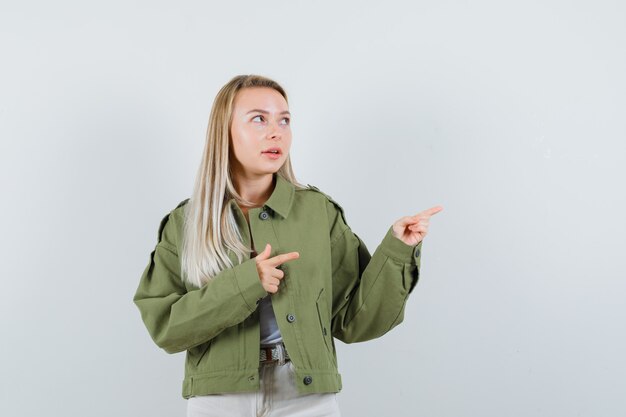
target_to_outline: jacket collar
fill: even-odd
[[[277,173],[273,174],[275,181],[275,187],[270,197],[266,202],[265,205],[269,207],[274,211],[281,215],[283,218],[287,218],[293,202],[295,192],[295,188],[293,184]]]
[[[284,218],[287,218],[293,202],[295,192],[295,188],[293,184],[278,173],[274,173],[273,178],[275,186],[272,193],[264,205],[270,208]],[[229,203],[233,206],[237,206],[235,199],[231,199]]]

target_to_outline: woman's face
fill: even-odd
[[[246,177],[260,176],[274,173],[283,165],[289,153],[292,136],[290,125],[290,116],[287,103],[282,95],[272,88],[260,87],[240,89],[235,98],[232,121],[231,125],[232,151],[234,157],[231,162],[234,173]],[[265,153],[267,149],[276,149],[279,154]]]

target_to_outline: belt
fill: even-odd
[[[260,347],[260,363],[270,363],[276,361],[283,363],[290,360],[289,356],[285,348],[284,343],[280,342],[272,345],[264,346]]]

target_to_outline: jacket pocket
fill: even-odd
[[[325,311],[324,308],[325,304],[322,300],[322,294],[324,289],[323,287],[317,297],[316,304],[317,313],[318,315],[320,332],[327,350],[331,354],[331,349],[329,345],[328,338],[328,332],[326,327],[326,323],[324,319],[325,315]],[[322,307],[319,307],[321,303]],[[324,311],[324,313],[321,312]]]
[[[192,364],[197,368],[202,360],[205,356],[209,350],[211,345],[212,339],[209,341],[194,347],[188,350],[188,361]]]

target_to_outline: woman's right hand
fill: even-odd
[[[273,294],[277,292],[280,282],[284,276],[284,272],[277,267],[288,261],[299,258],[299,252],[293,252],[282,254],[269,258],[271,251],[271,245],[268,243],[263,251],[255,257],[258,274],[262,285],[266,291]]]

